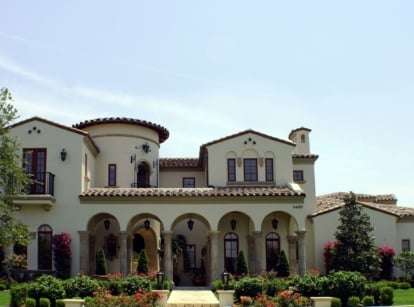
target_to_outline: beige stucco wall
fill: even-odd
[[[292,175],[292,154],[293,146],[263,137],[253,133],[246,133],[246,134],[213,144],[207,147],[208,153],[208,185],[219,186],[227,186],[227,158],[236,158],[236,181],[244,182],[243,165],[243,159],[248,158],[258,158],[258,181],[265,181],[265,171],[264,158],[274,158],[274,173],[275,181],[277,186],[284,186],[291,181]],[[243,143],[247,140],[247,144]],[[241,159],[239,163],[238,159]]]
[[[190,170],[192,169],[186,170],[172,169],[160,169],[160,176],[159,187],[182,187],[183,178],[188,177],[195,177],[195,187],[206,187],[205,173],[201,170]]]

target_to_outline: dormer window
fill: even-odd
[[[257,159],[253,159],[249,158],[248,159],[244,159],[244,181],[256,181],[258,180],[258,176]]]

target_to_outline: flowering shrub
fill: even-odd
[[[241,295],[240,300],[241,305],[246,307],[252,305],[253,301],[253,299],[249,296],[242,296]]]
[[[390,280],[392,279],[393,267],[393,260],[395,255],[395,251],[394,248],[387,245],[385,245],[379,248],[378,249],[378,254],[381,260],[381,267],[380,278],[383,279]]]
[[[27,259],[25,255],[20,255],[13,253],[12,253],[4,259],[2,263],[8,268],[11,269],[26,269],[27,267]]]
[[[309,299],[303,296],[292,287],[289,287],[289,289],[278,293],[277,302],[279,303],[279,307],[296,307],[309,306]]]
[[[329,273],[330,269],[331,262],[335,247],[337,243],[336,241],[327,241],[324,247],[324,252],[323,254],[325,262],[325,267],[326,273]]]
[[[113,296],[110,291],[104,288],[100,288],[94,293],[93,306],[100,307],[132,307],[136,306],[149,307],[155,306],[156,301],[160,298],[159,293],[155,292],[148,291],[141,289],[137,291],[134,295],[129,296],[123,292],[118,296]]]
[[[54,235],[52,239],[53,248],[54,256],[54,263],[56,271],[56,276],[63,279],[71,277],[71,238],[69,233],[63,232],[64,233]]]

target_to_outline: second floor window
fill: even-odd
[[[244,180],[247,181],[257,181],[258,179],[257,163],[257,159],[244,159]]]
[[[183,178],[183,188],[195,188],[195,178],[193,177],[187,177]]]
[[[293,173],[293,181],[304,181],[304,177],[303,172],[302,170],[294,170]]]
[[[227,160],[227,170],[228,176],[227,180],[230,181],[236,181],[236,163],[235,159],[232,158]]]
[[[266,158],[265,161],[265,173],[266,181],[272,181],[274,180],[273,165],[273,158]]]
[[[23,150],[24,166],[26,173],[31,175],[36,182],[30,185],[29,190],[29,194],[44,194],[46,185],[46,148],[26,148]]]
[[[116,164],[109,164],[108,167],[108,186],[116,186]]]
[[[410,240],[408,239],[402,239],[402,251],[410,251]]]

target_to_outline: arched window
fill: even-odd
[[[144,163],[146,162],[142,162],[138,165],[137,178],[137,187],[148,187],[150,186],[149,175],[150,177],[150,172],[148,164]]]
[[[278,259],[280,252],[280,238],[278,234],[274,232],[271,232],[266,235],[266,271],[275,270],[276,272]]]
[[[41,225],[38,229],[38,269],[41,270],[51,270],[52,268],[52,228],[48,225]]]
[[[230,273],[234,274],[235,272],[236,264],[239,248],[239,239],[236,233],[231,232],[224,235],[224,256],[225,254],[224,262],[225,270]]]

